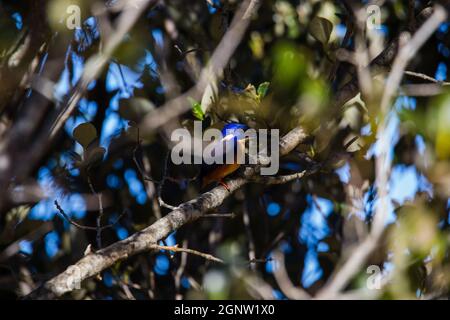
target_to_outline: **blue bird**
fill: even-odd
[[[238,152],[242,151],[243,146],[243,142],[245,142],[245,136],[244,132],[250,128],[246,125],[238,123],[227,123],[221,131],[223,138],[217,143],[223,143],[223,164],[212,164],[210,165],[203,163],[201,167],[200,175],[202,183],[202,189],[214,182],[218,182],[220,184],[226,189],[230,191],[227,185],[223,181],[224,178],[237,170],[241,166],[237,161]],[[234,156],[234,163],[226,163],[226,157],[227,153],[233,151],[226,147],[226,143],[231,140],[232,142],[231,147],[233,148]]]

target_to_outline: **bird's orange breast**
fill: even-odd
[[[202,186],[204,187],[208,185],[213,182],[218,182],[222,180],[225,177],[236,171],[240,166],[240,164],[235,163],[233,164],[226,164],[222,165],[216,169],[211,172],[203,178]]]

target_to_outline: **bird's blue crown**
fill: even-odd
[[[224,137],[231,134],[236,136],[236,138],[240,139],[244,132],[250,128],[247,125],[238,123],[227,123],[223,128],[221,132]]]

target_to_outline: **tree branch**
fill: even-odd
[[[46,282],[40,287],[25,297],[28,299],[50,299],[55,298],[76,289],[82,281],[98,274],[105,269],[119,261],[124,260],[132,256],[152,249],[161,240],[165,238],[171,233],[186,224],[196,220],[222,204],[225,199],[229,197],[232,193],[249,182],[249,179],[258,173],[258,167],[251,167],[245,173],[245,177],[240,177],[226,181],[229,191],[222,186],[219,186],[201,195],[197,198],[182,204],[165,216],[146,228],[121,241],[115,243],[103,249],[85,256],[76,263],[68,268],[60,274]],[[298,127],[292,130],[280,140],[280,156],[288,154],[307,137],[302,128]]]
[[[195,250],[187,248],[181,248],[177,245],[173,246],[166,246],[154,245],[149,248],[152,250],[165,250],[175,252],[187,253],[199,256],[209,261],[212,261],[217,262],[223,264],[224,262],[223,260],[216,257],[210,254],[205,253]]]

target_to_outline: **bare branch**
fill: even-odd
[[[251,229],[249,212],[248,208],[248,204],[246,201],[243,205],[243,222],[245,229],[247,237],[248,245],[248,253],[249,261],[251,262],[256,260],[255,244],[254,241]],[[254,263],[250,263],[250,269],[251,267],[254,271],[256,266]]]
[[[199,256],[209,261],[213,261],[215,262],[222,263],[223,265],[224,261],[223,260],[213,256],[213,255],[200,252],[192,249],[184,248],[185,247],[180,248],[178,245],[172,246],[166,246],[154,245],[149,248],[149,249],[158,250],[165,250],[169,251],[187,253]]]
[[[437,84],[448,85],[450,85],[450,82],[440,81],[432,77],[422,73],[420,73],[409,71],[405,71],[405,75],[406,75],[429,81]]]
[[[184,272],[187,262],[187,254],[186,252],[182,252],[181,257],[181,261],[179,266],[175,274],[174,278],[176,293],[175,299],[177,300],[181,300],[182,296],[180,292],[181,282],[181,278]],[[183,248],[187,248],[188,242],[189,241],[185,240],[183,242]]]
[[[236,214],[232,213],[213,213],[211,214],[207,214],[202,217],[203,218],[225,218],[234,219],[236,216]]]
[[[98,232],[99,230],[102,231],[106,229],[110,228],[117,224],[127,212],[127,210],[124,210],[117,219],[113,223],[103,226],[97,226],[95,227],[82,225],[78,223],[69,217],[69,216],[60,205],[56,199],[54,203],[58,211],[69,223],[78,228],[84,230],[89,230]]]

